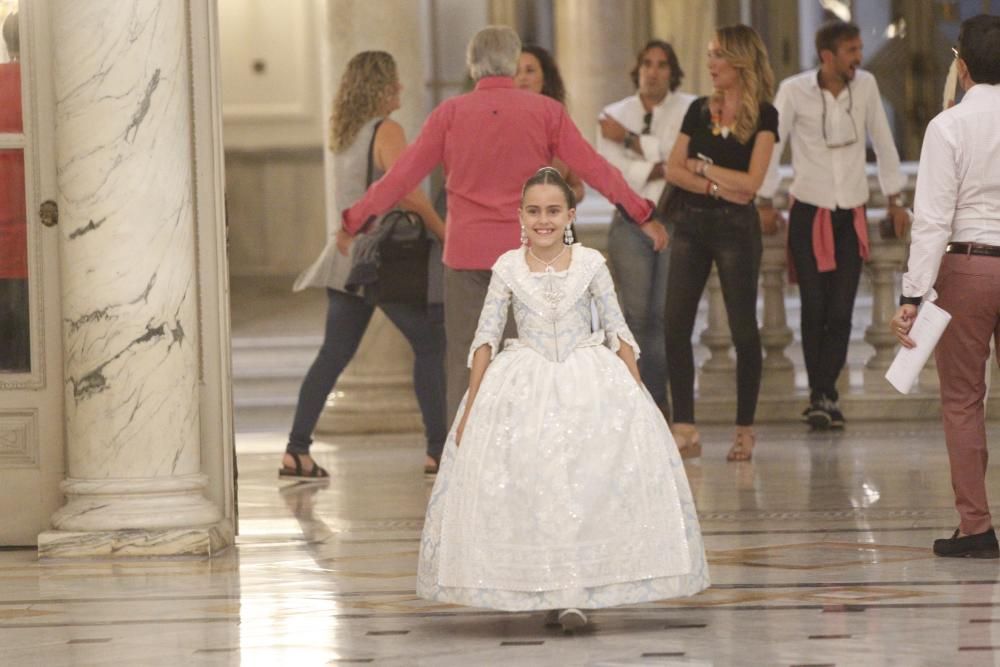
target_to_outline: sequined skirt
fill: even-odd
[[[708,586],[708,573],[697,516],[681,459],[660,411],[617,356],[604,346],[579,347],[563,362],[549,361],[527,346],[503,351],[488,367],[458,449],[451,431],[429,504],[421,546],[417,591],[424,598],[467,605],[514,610],[611,606],[694,594]]]

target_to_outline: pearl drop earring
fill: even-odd
[[[572,233],[571,225],[567,225],[564,230],[564,243],[567,245],[572,245],[574,241],[573,231]]]

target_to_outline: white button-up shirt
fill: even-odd
[[[950,241],[976,243],[1000,246],[1000,131],[996,128],[1000,117],[1000,85],[977,84],[970,89],[959,104],[938,114],[928,125],[923,141],[915,191],[915,215],[912,227],[908,269],[903,278],[902,288],[904,296],[937,298],[933,289],[945,247]]]
[[[867,71],[857,70],[855,77],[836,97],[818,84],[818,70],[814,69],[785,79],[780,86],[774,102],[779,114],[779,135],[766,178],[758,194],[763,197],[773,197],[780,184],[779,164],[782,148],[790,135],[794,176],[789,192],[796,199],[818,207],[830,209],[850,209],[865,204],[870,196],[866,171],[866,136],[870,136],[877,159],[880,186],[884,194],[892,195],[901,191],[906,183],[875,78]]]
[[[597,150],[603,157],[620,170],[630,187],[643,197],[657,202],[666,184],[665,179],[648,180],[649,175],[656,163],[665,161],[669,156],[678,135],[684,117],[695,96],[685,93],[671,92],[651,110],[653,114],[649,134],[641,134],[646,110],[638,94],[633,95],[605,107],[602,114],[612,118],[629,130],[639,135],[643,156],[625,148],[623,144],[605,139],[598,128]]]

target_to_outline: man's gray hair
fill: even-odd
[[[486,27],[478,32],[469,43],[467,50],[467,63],[471,78],[477,81],[482,78],[490,76],[505,76],[512,77],[516,74],[518,61],[521,49],[521,39],[511,27],[494,25]]]

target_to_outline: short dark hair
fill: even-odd
[[[839,42],[854,39],[860,37],[860,29],[856,24],[839,20],[833,20],[822,24],[815,34],[815,44],[817,56],[819,56],[824,49],[836,53]]]
[[[552,55],[543,47],[529,44],[521,46],[521,52],[533,55],[540,63],[543,79],[543,85],[541,93],[564,104],[566,95],[563,81],[557,65]]]
[[[679,87],[684,75],[677,56],[671,44],[661,39],[652,39],[638,52],[635,65],[630,74],[631,79],[636,89],[639,85],[639,70],[643,59],[649,50],[656,48],[660,49],[666,54],[669,67],[671,71],[669,86],[671,93]]]
[[[966,20],[961,24],[958,41],[958,55],[966,64],[970,77],[974,82],[993,85],[1000,83],[1000,16],[982,14]]]

